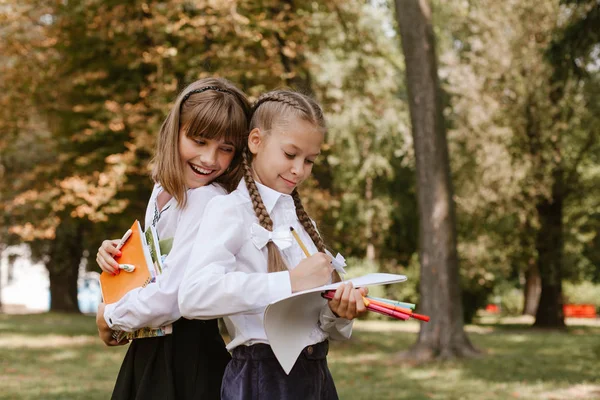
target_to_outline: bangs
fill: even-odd
[[[186,128],[186,136],[193,139],[202,138],[214,140],[222,140],[235,146],[236,153],[243,149],[246,143],[248,130],[248,126],[247,117],[245,112],[236,101],[229,96],[221,93],[215,93],[215,96],[207,96],[206,101],[199,102],[190,110],[186,120],[191,121],[183,128]]]

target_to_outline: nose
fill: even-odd
[[[207,146],[202,153],[201,157],[201,161],[208,167],[213,167],[215,166],[217,162],[218,150],[218,145],[210,145],[212,146]]]
[[[301,157],[297,157],[293,160],[292,164],[291,173],[297,176],[302,176],[304,171],[304,161]]]

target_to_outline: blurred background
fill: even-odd
[[[435,317],[442,302],[455,304],[451,314],[481,352],[473,361],[415,367],[388,355],[420,342],[439,355],[439,345],[428,345],[418,324],[397,334],[398,323],[370,318],[357,324],[356,343],[333,349],[332,370],[343,398],[600,398],[600,382],[591,365],[600,357],[600,345],[592,339],[600,332],[596,310],[600,305],[600,6],[599,0],[395,0],[262,1],[256,0],[157,1],[69,0],[0,0],[0,304],[5,348],[0,367],[7,376],[38,376],[30,385],[12,379],[7,398],[108,398],[122,354],[96,344],[92,316],[100,300],[95,255],[102,240],[120,237],[136,218],[142,220],[152,186],[149,174],[158,129],[176,96],[187,84],[202,77],[221,76],[239,86],[253,99],[266,90],[287,86],[312,95],[324,106],[329,128],[322,154],[301,194],[330,247],[346,256],[351,275],[385,271],[407,275],[408,282],[379,289],[382,296],[424,305],[420,310]],[[60,390],[15,361],[27,346],[14,338],[50,334],[60,343],[47,349],[49,363],[66,358],[60,337],[79,338],[91,365],[105,353],[101,376],[82,376],[87,397],[66,380]],[[449,206],[449,255],[455,248],[456,261],[441,257],[439,267],[455,278],[428,284],[437,275],[423,261],[427,253],[426,215],[422,200],[440,195],[438,182],[417,178],[430,168],[442,174]],[[418,148],[419,126],[427,126],[429,108],[436,123],[434,135],[443,152],[436,158]],[[525,359],[542,334],[529,327],[553,329],[546,348],[563,349],[558,358]],[[536,373],[536,365],[566,366],[576,351],[582,358],[572,374],[557,370]],[[343,358],[363,352],[381,355],[356,370]],[[482,368],[480,358],[497,361],[486,376],[458,379]],[[431,78],[434,98],[420,97],[424,76]],[[390,383],[391,365],[397,366],[407,381]],[[434,317],[430,329],[457,326]],[[505,331],[508,342],[500,342],[489,333]],[[502,360],[494,358],[510,347],[515,353]],[[413,56],[415,42],[426,58]],[[503,368],[517,374],[501,380]],[[417,7],[421,18],[405,18]],[[420,378],[429,383],[413,387],[410,383]],[[374,369],[382,374],[367,379]]]

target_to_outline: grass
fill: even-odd
[[[600,399],[600,374],[596,371],[600,356],[600,323],[571,320],[569,328],[563,332],[536,331],[526,325],[531,321],[492,320],[468,327],[469,336],[475,345],[484,352],[482,357],[474,359],[416,365],[398,359],[394,354],[409,348],[416,338],[419,325],[392,321],[357,321],[351,341],[332,343],[328,360],[341,399],[461,399],[545,399],[551,400],[570,399]],[[52,314],[0,315],[0,399],[109,399],[122,358],[126,351],[125,347],[107,348],[97,340],[93,317]]]

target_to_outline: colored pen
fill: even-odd
[[[396,319],[405,320],[409,320],[409,315],[405,314],[373,304],[369,302],[367,309],[374,312],[384,315],[392,317]],[[333,292],[329,291],[323,293],[322,296],[328,299],[333,299]]]
[[[371,303],[378,305],[382,307],[394,310],[409,315],[413,313],[413,311],[409,309],[396,306],[395,305],[373,299],[369,299]]]
[[[430,317],[425,315],[415,313],[412,310],[396,306],[382,301],[378,301],[370,297],[366,297],[370,300],[370,304],[403,314],[404,314],[412,318],[420,320],[426,322],[430,321]],[[334,292],[332,291],[327,292],[332,296]],[[409,302],[404,304],[410,304]],[[387,300],[391,303],[392,301]],[[392,302],[395,303],[400,303],[398,302]]]
[[[391,300],[383,298],[368,296],[366,296],[370,299],[373,299],[378,301],[387,303],[395,305],[400,307],[412,309],[414,310],[416,306],[415,304]]]

